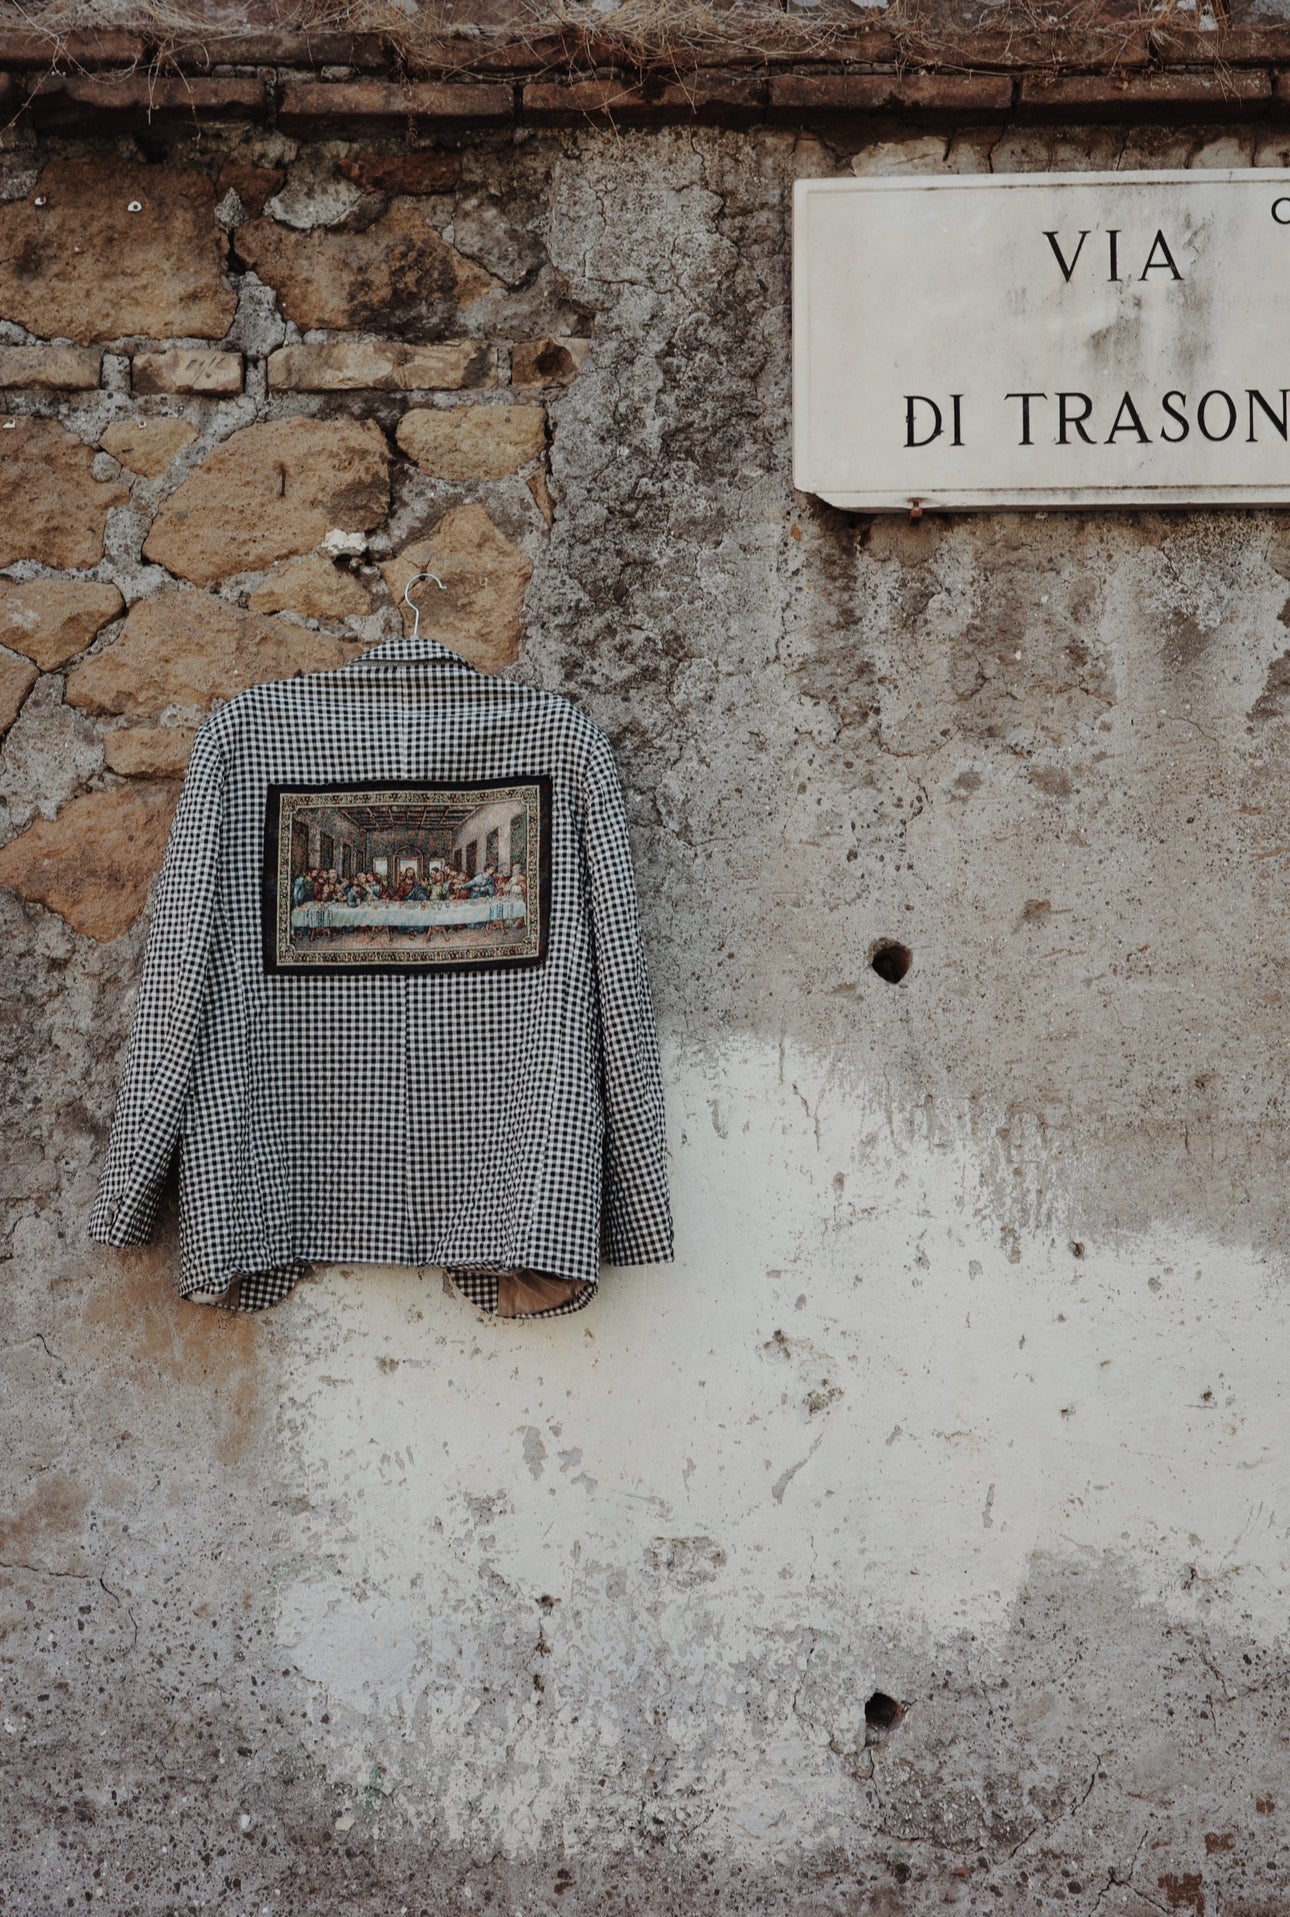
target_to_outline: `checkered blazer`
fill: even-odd
[[[491,1311],[519,1273],[561,1282],[515,1293],[536,1317],[577,1310],[593,1297],[600,1265],[662,1262],[673,1255],[660,1074],[621,791],[607,739],[574,705],[552,694],[476,671],[441,644],[419,638],[384,643],[343,669],[251,688],[222,707],[199,731],[163,864],[119,1098],[89,1232],[116,1247],[148,1241],[172,1155],[180,1153],[181,1295],[251,1310],[278,1301],[315,1261],[443,1266],[472,1301]],[[392,966],[333,963],[334,933],[294,933],[286,910],[287,969],[273,969],[273,851],[267,834],[276,794],[453,786],[543,792],[542,886],[529,868],[530,925],[541,901],[543,948],[523,961],[433,965],[435,933],[399,933]]]

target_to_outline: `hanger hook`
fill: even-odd
[[[442,580],[432,571],[426,570],[415,573],[408,581],[402,599],[414,612],[414,623],[411,638],[415,640],[419,637],[420,608],[410,598],[411,587],[423,580],[430,579],[443,591],[447,590]]]

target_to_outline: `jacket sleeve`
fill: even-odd
[[[209,960],[217,918],[217,890],[224,798],[224,762],[207,726],[198,735],[172,827],[157,891],[141,980],[107,1154],[89,1229],[92,1239],[118,1246],[144,1243],[150,1238],[163,1186],[177,1141],[204,1013]]]
[[[641,938],[629,839],[622,794],[608,743],[601,741],[593,752],[587,776],[584,840],[592,924],[595,981],[601,1040],[601,1080],[605,1125],[602,1212],[602,1253],[608,1263],[622,1265],[669,1261],[673,1253],[673,1235],[667,1177],[663,1098],[656,1032]]]

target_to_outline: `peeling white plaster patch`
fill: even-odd
[[[1236,1628],[1272,1639],[1283,1627],[1290,1489],[1283,1438],[1285,1271],[1255,1254],[1172,1233],[1076,1251],[1078,1220],[1000,1228],[1001,1199],[968,1145],[935,1145],[924,1113],[916,1137],[832,1056],[747,1042],[666,1051],[679,1256],[675,1267],[610,1273],[590,1311],[545,1325],[490,1323],[408,1270],[331,1270],[297,1292],[284,1326],[284,1440],[296,1509],[277,1574],[279,1639],[320,1699],[306,1736],[328,1775],[395,1799],[403,1816],[487,1854],[622,1843],[625,1833],[697,1834],[735,1858],[821,1838],[866,1789],[864,1704],[898,1650],[904,1668],[961,1633],[999,1642],[1036,1552],[1084,1563],[1114,1553],[1149,1598],[1187,1619],[1203,1599]],[[1060,1185],[1060,1167],[1032,1164],[1020,1183]]]

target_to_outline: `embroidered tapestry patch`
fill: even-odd
[[[265,966],[269,972],[306,974],[513,967],[538,964],[545,957],[550,905],[550,778],[541,776],[510,782],[392,783],[318,787],[270,786],[266,802],[263,917]]]

